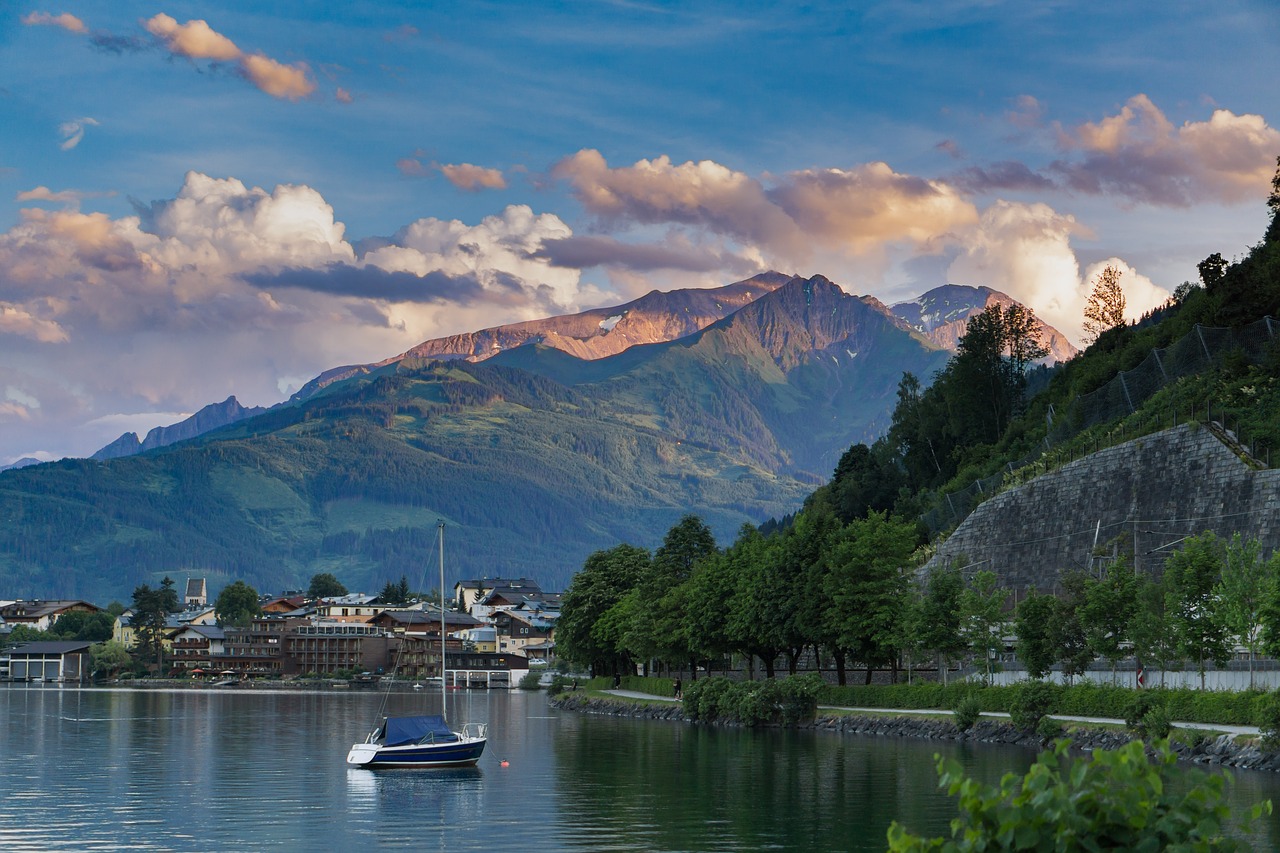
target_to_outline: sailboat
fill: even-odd
[[[441,654],[441,714],[400,717],[384,717],[363,742],[352,745],[346,759],[348,764],[368,768],[443,768],[473,766],[479,761],[487,742],[487,724],[469,723],[454,731],[448,723],[445,696],[445,649],[446,637],[444,595],[444,524],[442,520],[438,525],[440,562]]]

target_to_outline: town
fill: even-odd
[[[480,578],[456,582],[449,606],[407,594],[407,585],[391,584],[379,595],[346,592],[331,575],[318,575],[310,590],[258,598],[253,616],[219,620],[218,601],[210,602],[206,578],[189,578],[180,599],[168,578],[154,598],[170,598],[161,618],[149,624],[146,614],[114,605],[106,608],[81,600],[0,600],[0,681],[32,683],[86,683],[125,677],[181,679],[230,686],[252,681],[321,678],[365,686],[387,676],[411,680],[444,679],[452,686],[507,688],[554,661],[554,631],[560,608],[560,593],[545,593],[536,581],[526,578]],[[443,625],[445,662],[440,661]],[[227,589],[250,588],[232,583]]]

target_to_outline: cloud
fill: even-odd
[[[163,43],[172,53],[194,59],[209,59],[221,61],[234,61],[242,56],[241,50],[228,38],[216,32],[203,20],[192,20],[180,25],[173,17],[160,12],[143,23],[144,28]]]
[[[43,201],[61,203],[78,203],[83,195],[75,191],[67,190],[56,192],[51,191],[48,187],[41,185],[27,191],[19,192],[14,199],[18,201]]]
[[[431,174],[431,166],[425,164],[415,157],[413,158],[402,158],[396,161],[396,168],[404,175],[410,177],[425,177]]]
[[[1079,344],[1085,302],[1097,271],[1110,262],[1125,271],[1126,316],[1134,318],[1164,302],[1170,294],[1117,257],[1089,267],[1084,276],[1070,243],[1071,237],[1088,233],[1072,216],[1058,213],[1044,203],[1024,204],[1001,200],[985,209],[975,229],[958,243],[963,248],[947,269],[947,281],[965,284],[984,285],[1004,292],[1032,308],[1038,316]]]
[[[315,84],[309,77],[309,70],[303,62],[290,65],[282,64],[261,54],[251,54],[243,57],[241,61],[241,70],[245,77],[264,92],[275,97],[293,100],[304,98],[315,90]]]
[[[1023,94],[1014,99],[1012,108],[1005,113],[1005,120],[1020,130],[1029,130],[1040,126],[1043,118],[1043,107],[1035,97],[1027,94]]]
[[[144,28],[164,47],[173,54],[194,60],[205,59],[217,62],[237,62],[238,73],[262,91],[274,97],[291,100],[301,99],[314,92],[316,85],[310,76],[310,70],[305,63],[285,64],[259,53],[245,53],[229,38],[213,30],[206,21],[198,19],[179,24],[176,19],[164,13],[160,13],[143,22]]]
[[[335,93],[335,100],[340,103],[347,104],[353,103],[354,98],[349,91],[341,87],[337,87]]]
[[[1057,184],[1049,178],[1032,170],[1023,163],[1011,161],[1003,161],[984,167],[972,166],[951,175],[947,179],[950,183],[967,193],[980,195],[994,192],[1007,191],[1045,192],[1057,189]]]
[[[63,13],[56,15],[43,12],[33,12],[21,17],[22,23],[29,26],[35,25],[56,26],[77,34],[87,34],[88,28],[80,18],[68,13]]]
[[[506,179],[500,169],[486,168],[466,163],[453,165],[441,164],[436,166],[449,182],[457,188],[473,192],[482,189],[505,189],[507,185]]]
[[[1057,128],[1059,144],[1069,156],[1079,152],[1080,158],[1065,157],[1050,165],[1050,171],[1061,177],[1070,189],[1086,194],[1119,196],[1127,201],[1183,208],[1202,201],[1233,203],[1264,196],[1273,172],[1275,152],[1280,149],[1280,130],[1270,127],[1260,115],[1239,115],[1223,109],[1215,110],[1209,120],[1175,126],[1145,94],[1132,97],[1117,114],[1070,129]]]
[[[555,165],[552,176],[570,182],[575,195],[588,211],[610,223],[677,224],[692,226],[759,248],[779,264],[803,263],[817,247],[855,256],[875,252],[892,243],[927,244],[978,218],[975,208],[948,184],[896,173],[885,163],[869,163],[849,169],[803,170],[761,180],[708,160],[674,165],[666,156],[640,161],[629,167],[610,168],[598,151],[585,149]]]
[[[471,304],[485,294],[486,289],[475,274],[452,275],[436,270],[421,275],[404,271],[388,271],[375,266],[360,266],[349,264],[328,264],[318,268],[287,268],[278,272],[246,274],[243,279],[255,286],[267,289],[282,287],[298,288],[327,294],[397,302],[443,303],[452,302]]]
[[[69,339],[67,333],[58,323],[36,317],[24,309],[10,303],[0,302],[0,335],[9,334],[20,336],[43,343],[66,343]]]
[[[63,151],[74,149],[82,141],[86,125],[98,126],[99,122],[92,118],[86,117],[62,123],[59,127],[59,132],[64,138],[59,147]]]
[[[534,257],[547,260],[552,266],[582,269],[600,266],[643,272],[659,270],[681,270],[691,272],[722,272],[733,275],[744,275],[760,271],[760,267],[756,262],[725,251],[692,245],[678,235],[670,235],[664,244],[642,244],[626,243],[609,236],[576,236],[544,240],[540,249],[534,253]]]

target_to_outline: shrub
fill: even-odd
[[[1158,706],[1163,707],[1162,697],[1158,697],[1154,691],[1137,691],[1131,698],[1124,714],[1126,726],[1140,735],[1144,719],[1149,712]]]
[[[1166,743],[1158,745],[1154,762],[1149,762],[1140,741],[1114,750],[1096,750],[1087,758],[1068,758],[1069,740],[1061,739],[1053,750],[1044,750],[1024,777],[1007,773],[996,788],[965,777],[959,762],[937,760],[941,785],[959,800],[961,816],[952,822],[952,839],[916,837],[895,821],[887,831],[889,851],[1036,849],[1076,849],[1082,840],[1091,840],[1097,848],[1141,850],[1249,850],[1251,845],[1240,838],[1249,823],[1272,811],[1270,800],[1255,804],[1236,832],[1225,825],[1231,814],[1224,797],[1231,778],[1223,774],[1209,775],[1176,767],[1177,757]]]
[[[553,696],[566,691],[570,683],[570,679],[562,675],[558,674],[553,676],[548,687],[548,693]]]
[[[1168,738],[1172,727],[1171,719],[1167,710],[1163,705],[1155,705],[1143,717],[1141,723],[1136,729],[1138,735],[1149,742]]]
[[[1280,749],[1280,691],[1276,691],[1265,696],[1257,701],[1257,718],[1262,737],[1262,747],[1268,750],[1275,750]]]
[[[540,684],[542,673],[536,670],[529,670],[520,680],[518,684],[519,689],[526,690],[539,690]]]
[[[1036,734],[1044,741],[1051,741],[1059,737],[1063,734],[1063,728],[1061,722],[1047,716],[1041,718],[1036,727]]]
[[[957,704],[954,710],[954,720],[957,727],[960,731],[967,731],[978,721],[981,711],[981,704],[975,696],[969,694]]]
[[[1027,731],[1035,730],[1044,716],[1054,710],[1061,690],[1058,686],[1049,682],[1031,681],[1019,686],[1018,690],[1010,707],[1011,722],[1018,728]]]
[[[684,692],[683,705],[686,716],[691,720],[736,722],[747,726],[778,723],[793,725],[812,719],[816,713],[818,694],[823,684],[819,676],[812,674],[781,679],[769,679],[762,681],[735,682],[723,677],[709,677],[692,683]]]

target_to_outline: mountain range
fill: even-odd
[[[12,596],[125,597],[135,585],[191,575],[208,577],[213,587],[241,578],[267,592],[302,585],[317,571],[332,571],[351,589],[373,591],[388,580],[415,579],[431,560],[436,520],[451,527],[451,571],[464,575],[532,575],[548,587],[562,586],[590,552],[626,541],[650,548],[687,511],[700,514],[724,542],[742,525],[793,512],[853,442],[874,440],[887,427],[899,379],[905,370],[926,379],[945,363],[949,352],[927,338],[968,311],[979,311],[994,293],[978,287],[888,308],[874,298],[849,296],[827,279],[768,274],[715,290],[649,294],[627,305],[426,342],[394,359],[327,372],[290,400],[265,411],[244,410],[233,398],[218,405],[228,423],[192,434],[217,415],[156,437],[181,439],[142,454],[91,460],[68,460],[0,473],[0,587]]]

